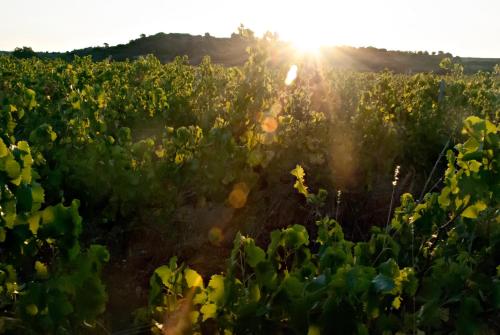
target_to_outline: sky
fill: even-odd
[[[12,50],[16,47],[29,46],[38,51],[65,51],[104,44],[115,45],[137,38],[142,34],[151,35],[160,32],[203,34],[207,32],[216,37],[229,37],[241,23],[260,35],[266,31],[277,32],[281,38],[307,49],[323,45],[370,46],[392,50],[419,51],[443,51],[464,57],[500,57],[500,0],[347,0],[309,0],[305,1],[241,0],[139,0],[0,0],[0,50]]]

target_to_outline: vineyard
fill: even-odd
[[[462,66],[446,59],[440,64],[444,74],[425,73],[410,75],[388,72],[357,72],[334,69],[326,60],[307,56],[285,61],[271,39],[264,38],[255,43],[244,66],[228,67],[213,64],[208,57],[194,67],[185,56],[163,65],[153,56],[118,62],[75,57],[74,61],[27,59],[0,56],[0,333],[22,334],[498,334],[500,330],[500,70],[464,75]]]

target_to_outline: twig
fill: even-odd
[[[432,244],[429,247],[429,252],[432,253],[432,252],[436,246],[436,245],[439,240],[441,233],[451,224],[459,217],[460,217],[467,207],[468,206],[464,206],[456,215],[449,219],[446,223],[439,227],[438,228],[433,242],[430,242],[430,240],[428,240],[422,243],[419,249],[419,255],[422,250],[425,244],[429,242]]]
[[[429,189],[428,193],[431,193],[439,184],[443,179],[443,177],[440,177],[433,186]]]
[[[443,156],[451,140],[451,136],[447,141],[440,153],[436,161],[435,162],[433,167],[428,178],[427,179],[421,192],[418,202],[420,203],[422,200],[428,185],[434,173],[437,168],[439,162]]]
[[[96,320],[96,324],[102,328],[105,332],[106,334],[111,335],[111,334],[108,330],[101,322],[97,321]]]
[[[392,211],[393,204],[394,202],[394,197],[397,185],[399,179],[399,175],[400,167],[401,166],[397,165],[394,172],[394,178],[392,182],[392,186],[393,186],[392,190],[390,203],[387,220],[385,230],[386,228],[386,232],[388,232],[390,222]]]
[[[395,188],[397,187],[393,186],[390,203],[388,214],[386,225],[386,227],[385,228],[387,233],[391,217],[392,212],[392,208],[394,200]]]
[[[340,208],[341,201],[341,197],[342,193],[341,190],[338,190],[337,193],[336,205],[335,210],[335,219],[338,223],[339,206]]]

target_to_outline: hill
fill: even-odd
[[[156,56],[160,61],[165,63],[172,61],[175,57],[187,55],[191,64],[199,64],[204,56],[209,55],[213,62],[230,66],[234,66],[243,64],[247,58],[246,48],[250,45],[249,41],[242,38],[238,35],[234,35],[230,38],[218,38],[207,35],[205,36],[176,33],[164,34],[166,33],[157,33],[159,34],[148,36],[143,36],[126,44],[120,44],[115,46],[91,47],[71,51],[63,53],[38,53],[39,57],[56,58],[62,58],[70,60],[76,55],[81,57],[90,55],[95,60],[103,60],[108,58],[120,61],[128,59],[135,59],[141,56],[152,54]]]
[[[111,59],[120,61],[128,59],[132,60],[148,54],[153,54],[163,63],[170,62],[177,56],[187,55],[191,64],[199,64],[203,57],[207,55],[211,57],[212,62],[229,66],[238,66],[244,64],[248,57],[246,49],[253,44],[254,38],[244,38],[237,34],[232,34],[231,38],[220,38],[211,36],[207,33],[203,36],[178,33],[160,33],[150,36],[141,35],[140,38],[132,40],[128,43],[114,46],[92,47],[65,52],[36,52],[37,56],[41,58],[62,58],[70,61],[76,56],[90,56],[95,60]],[[449,53],[441,52],[430,54],[425,51],[412,52],[408,51],[393,51],[371,47],[364,47],[358,48],[346,46],[323,47],[320,53],[324,61],[338,68],[349,69],[360,71],[380,71],[386,69],[399,73],[432,72],[440,72],[439,64],[443,58],[450,57],[455,62],[463,64],[465,73],[471,73],[479,71],[492,71],[495,65],[500,63],[500,58],[486,58],[454,57]],[[283,58],[290,57],[294,53],[292,45],[282,42],[278,42],[280,51],[278,57]]]

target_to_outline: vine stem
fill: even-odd
[[[388,214],[385,230],[388,231],[390,221],[392,212],[392,210],[394,199],[395,190],[396,186],[394,185],[392,189],[390,204]]]
[[[435,171],[436,171],[438,164],[443,156],[445,152],[448,147],[451,140],[451,136],[445,144],[438,157],[434,164],[429,176],[426,181],[419,197],[418,203],[419,202],[420,203],[424,197],[425,193]]]
[[[372,263],[372,267],[376,265],[377,263],[377,262],[383,253],[389,250],[391,250],[391,248],[384,247],[386,246],[384,245],[381,251],[379,253],[375,259]],[[384,244],[385,244],[385,238],[384,240]]]
[[[465,206],[459,211],[444,224],[438,227],[438,228],[432,239],[434,239],[432,242],[431,239],[430,239],[424,242],[423,241],[420,247],[419,246],[419,250],[418,254],[420,254],[425,244],[430,243],[430,245],[428,249],[429,251],[429,257],[427,263],[428,264],[424,267],[427,269],[423,272],[426,273],[429,269],[429,264],[431,261],[432,256],[430,255],[435,248],[437,243],[439,242],[439,238],[441,237],[442,232],[444,232],[449,225],[453,223],[456,219],[460,217],[467,207],[468,206]]]
[[[386,225],[385,230],[386,228],[386,233],[388,232],[390,220],[391,219],[392,209],[394,201],[394,197],[397,185],[399,179],[400,167],[401,166],[397,165],[394,172],[394,178],[392,182],[392,191],[391,196],[389,209],[387,219]]]

